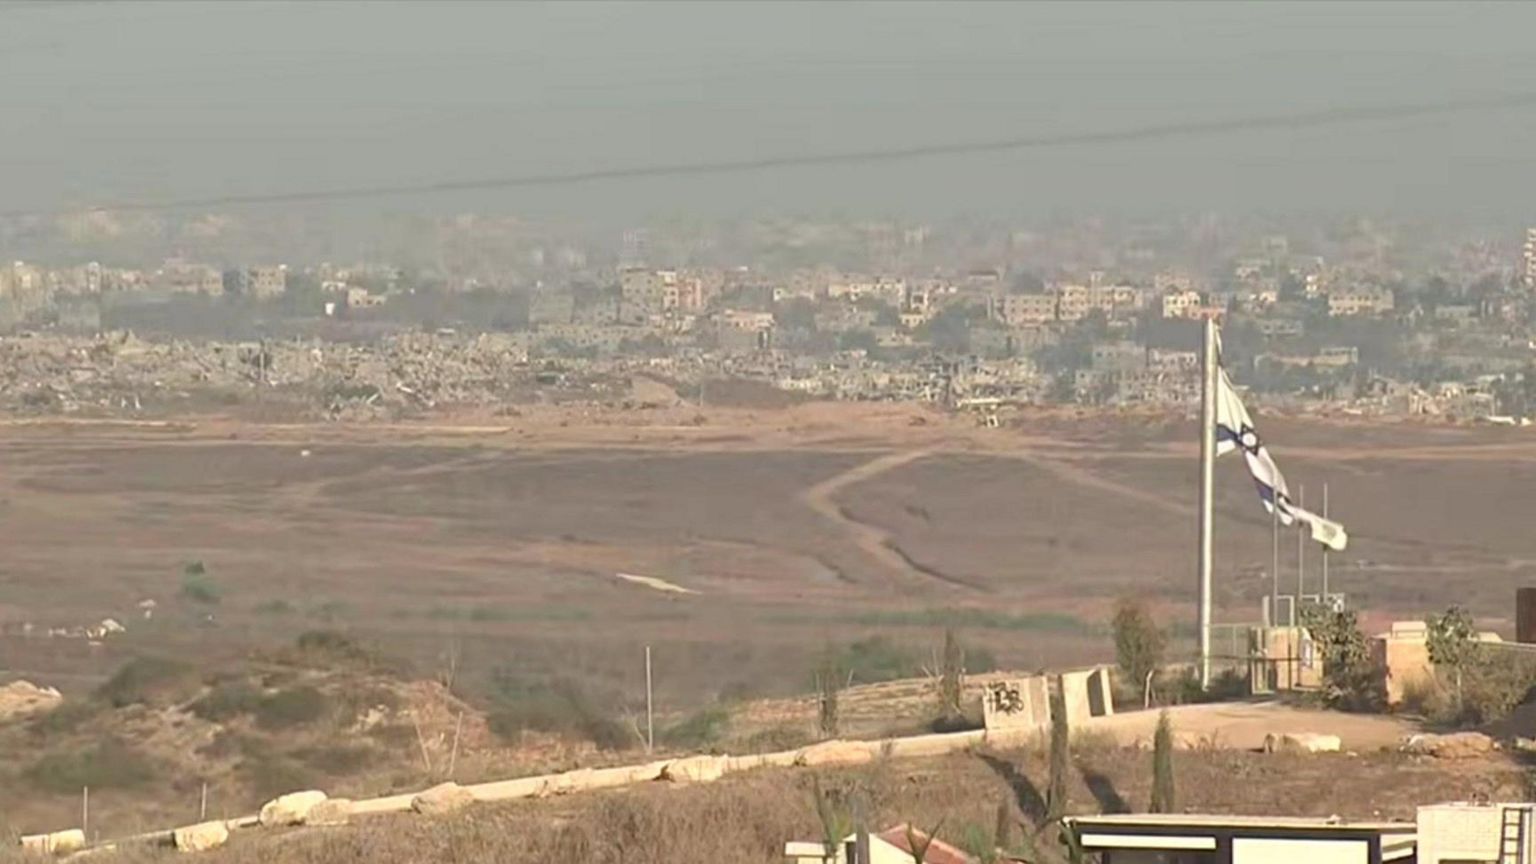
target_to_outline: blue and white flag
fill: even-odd
[[[1298,506],[1291,498],[1285,479],[1269,452],[1224,368],[1217,369],[1216,419],[1217,457],[1241,449],[1266,511],[1273,512],[1283,524],[1290,525],[1299,520],[1309,528],[1313,540],[1339,552],[1347,548],[1348,536],[1342,525]]]

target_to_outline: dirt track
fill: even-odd
[[[1272,702],[1176,706],[1168,709],[1176,740],[1183,746],[1194,748],[1251,750],[1261,748],[1266,735],[1273,733],[1318,733],[1339,735],[1344,749],[1360,751],[1396,748],[1406,736],[1419,730],[1415,724],[1392,716],[1341,713],[1292,707]],[[1160,713],[1154,710],[1130,712],[1087,721],[1082,727],[1087,731],[1112,735],[1122,746],[1150,745]]]

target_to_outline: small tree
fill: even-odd
[[[1066,814],[1067,798],[1067,778],[1070,760],[1070,730],[1066,714],[1066,707],[1061,678],[1051,681],[1050,706],[1051,723],[1047,804],[1047,822],[1059,821]]]
[[[1125,597],[1117,602],[1112,621],[1112,627],[1118,665],[1129,681],[1144,689],[1144,698],[1150,690],[1151,677],[1163,662],[1167,639],[1164,631],[1157,626],[1145,602],[1137,597]]]
[[[822,843],[824,851],[824,860],[828,862],[836,860],[839,846],[852,830],[852,819],[845,802],[834,791],[824,789],[818,777],[813,777],[813,797],[816,814],[822,830]]]
[[[925,864],[928,853],[943,823],[942,819],[934,828],[925,834],[908,823],[905,827],[905,832],[908,845],[914,864]]]
[[[188,600],[205,605],[219,604],[222,594],[220,587],[209,574],[203,562],[199,560],[184,565],[182,572],[181,595]]]
[[[1314,605],[1302,609],[1301,622],[1311,635],[1317,654],[1323,665],[1324,699],[1330,706],[1353,710],[1373,710],[1379,708],[1385,698],[1381,690],[1382,682],[1370,660],[1367,639],[1358,624],[1356,613],[1346,610],[1334,610],[1328,607]]]
[[[998,802],[995,816],[994,833],[994,845],[1000,850],[1011,850],[1014,844],[1012,837],[1012,812],[1008,801],[1004,799]]]
[[[1170,813],[1174,811],[1176,803],[1172,755],[1173,743],[1171,724],[1168,712],[1165,708],[1160,714],[1154,737],[1153,758],[1153,781],[1149,810],[1153,813]]]
[[[838,736],[839,730],[839,719],[838,700],[842,682],[840,670],[830,652],[819,666],[815,675],[815,681],[818,693],[818,728],[822,735],[829,738]]]
[[[963,717],[963,694],[964,652],[952,629],[946,628],[945,634],[939,682],[940,718],[943,723],[954,723]]]
[[[1465,671],[1476,662],[1480,651],[1473,620],[1468,612],[1461,607],[1453,605],[1439,616],[1431,616],[1426,619],[1427,631],[1426,645],[1431,662],[1438,668],[1443,668],[1451,671],[1456,709],[1459,714],[1464,703],[1463,679]]]

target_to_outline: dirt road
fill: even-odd
[[[1383,715],[1351,714],[1294,707],[1274,702],[1258,702],[1177,706],[1167,709],[1176,739],[1183,747],[1211,749],[1259,749],[1269,733],[1316,733],[1338,735],[1345,750],[1368,751],[1397,747],[1405,736],[1420,730],[1412,723],[1400,718]],[[1111,735],[1122,746],[1150,745],[1160,712],[1153,710],[1130,712],[1086,721],[1082,728],[1086,731]]]

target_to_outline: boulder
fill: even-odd
[[[474,795],[467,789],[454,782],[445,782],[419,793],[412,798],[411,806],[414,811],[421,814],[432,816],[448,814],[464,808],[475,801]]]
[[[260,810],[259,821],[262,827],[270,827],[296,825],[304,823],[308,813],[313,807],[326,799],[326,794],[316,789],[286,794],[266,803]]]
[[[173,829],[172,833],[175,849],[184,852],[200,852],[220,847],[226,843],[230,834],[227,824],[222,821],[210,821]]]
[[[20,841],[22,849],[29,853],[49,855],[62,855],[85,848],[86,840],[83,829],[69,829],[45,834],[21,836]]]
[[[1340,736],[1314,733],[1272,733],[1266,735],[1263,748],[1265,752],[1302,753],[1337,752],[1341,750]]]
[[[1485,734],[1474,732],[1461,732],[1446,734],[1418,734],[1408,737],[1402,749],[1408,753],[1443,759],[1473,758],[1487,753],[1495,749],[1494,740]]]
[[[661,770],[660,779],[676,783],[701,782],[710,782],[717,780],[725,774],[729,766],[729,757],[721,756],[701,755],[675,760],[669,763]]]
[[[811,767],[829,765],[838,766],[863,764],[874,761],[882,747],[880,742],[832,740],[807,747],[798,752],[795,762],[796,766]]]
[[[348,824],[353,810],[353,800],[343,798],[328,798],[314,805],[305,815],[304,824],[310,826],[336,826]]]

